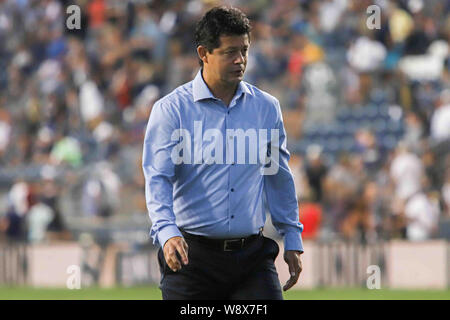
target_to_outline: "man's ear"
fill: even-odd
[[[197,51],[199,58],[204,62],[202,63],[206,63],[208,62],[207,53],[207,48],[201,45],[197,47]]]

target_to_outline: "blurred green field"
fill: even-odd
[[[27,300],[31,299],[44,300],[161,300],[161,295],[160,290],[156,287],[113,288],[109,289],[92,288],[75,290],[62,289],[2,287],[0,290],[0,300],[17,300],[22,299]],[[391,290],[383,289],[379,290],[357,289],[325,289],[303,290],[290,290],[284,293],[285,300],[423,300],[450,300],[450,290]]]

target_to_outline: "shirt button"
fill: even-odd
[[[231,219],[235,218],[234,217],[234,215],[231,215]]]
[[[234,188],[231,188],[231,192],[234,192]]]
[[[230,114],[230,111],[227,111],[227,114]]]

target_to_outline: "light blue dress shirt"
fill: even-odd
[[[275,97],[243,81],[240,82],[235,94],[228,107],[221,100],[214,97],[205,83],[200,70],[193,81],[184,84],[156,102],[152,109],[146,131],[143,150],[143,170],[145,178],[145,191],[147,207],[152,224],[150,234],[154,243],[163,246],[170,237],[181,236],[180,228],[190,233],[215,238],[229,239],[243,237],[258,233],[265,223],[265,203],[270,211],[273,225],[284,238],[284,249],[303,251],[301,234],[303,227],[299,220],[299,212],[293,177],[288,165],[290,155],[286,147],[286,137],[279,102]],[[265,133],[263,129],[267,130],[266,141],[263,134],[257,136],[259,145],[265,144],[265,150],[276,148],[277,158],[274,157],[274,152],[267,152],[267,158],[254,163],[246,153],[244,162],[238,155],[242,150],[237,148],[233,135],[233,131],[255,129],[258,133]],[[275,163],[277,167],[276,174],[262,174],[262,170]],[[212,162],[205,154],[220,157],[224,160]],[[206,137],[207,129],[213,130],[220,135]],[[274,141],[271,129],[278,129],[278,141]],[[249,138],[245,143],[246,150],[251,148],[253,144]],[[181,155],[185,161],[177,161],[173,154]],[[185,149],[180,150],[181,142],[185,143]],[[182,129],[188,135],[181,135]],[[211,153],[211,143],[215,149]]]

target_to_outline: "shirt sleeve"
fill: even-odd
[[[151,112],[147,126],[144,141],[142,162],[145,181],[145,193],[147,209],[152,223],[150,234],[153,240],[153,244],[159,245],[163,247],[166,241],[171,238],[177,236],[182,236],[176,224],[173,209],[173,180],[175,169],[175,165],[171,158],[171,153],[178,140],[171,140],[173,132],[179,127],[179,122],[173,110],[160,102],[156,102]]]
[[[294,250],[303,252],[303,244],[301,234],[303,230],[303,225],[299,220],[299,211],[293,176],[288,165],[290,154],[286,146],[286,133],[284,127],[280,106],[278,101],[276,101],[276,111],[277,111],[275,128],[279,136],[271,134],[270,149],[270,167],[276,166],[278,168],[264,175],[264,186],[267,204],[271,215],[273,225],[284,238],[284,250]]]

